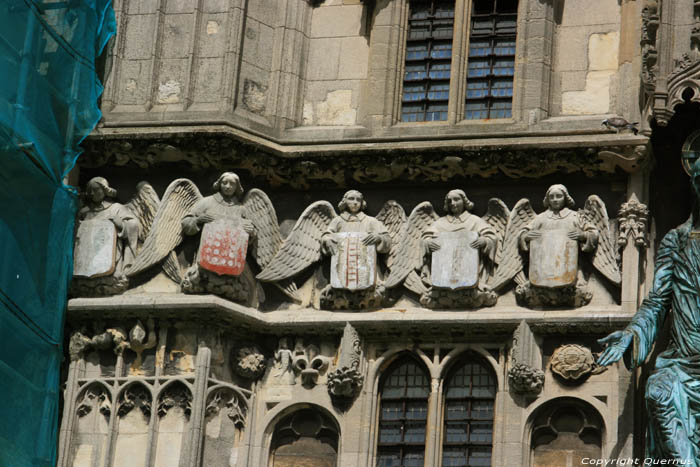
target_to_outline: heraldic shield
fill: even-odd
[[[377,257],[375,245],[365,245],[361,242],[368,234],[364,232],[345,232],[334,234],[337,241],[337,252],[331,257],[331,287],[336,289],[363,290],[373,287],[376,282],[376,261]]]
[[[115,271],[116,261],[116,250],[117,234],[115,225],[107,219],[94,219],[81,222],[77,230],[74,254],[74,266],[73,275],[78,277],[93,278],[111,275]]]
[[[238,276],[244,271],[249,236],[237,221],[221,219],[205,224],[202,230],[198,258],[199,266],[206,270],[213,272],[219,275],[225,275]]]
[[[543,230],[541,237],[531,240],[530,245],[530,254],[529,277],[531,283],[536,286],[545,287],[561,287],[573,284],[577,281],[578,261],[578,243],[567,236],[568,231],[564,229]]]
[[[455,231],[453,232],[441,232],[437,233],[435,240],[440,246],[438,250],[432,253],[431,270],[431,282],[433,287],[450,289],[454,290],[478,286],[479,268],[479,250],[474,248],[469,245],[478,238],[478,233],[471,231]]]

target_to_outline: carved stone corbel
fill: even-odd
[[[633,193],[631,199],[621,205],[618,216],[619,224],[619,233],[617,241],[619,247],[624,248],[627,244],[630,236],[637,247],[646,248],[649,242],[647,231],[648,227],[649,211],[648,207],[639,201]]]
[[[360,336],[350,323],[346,323],[340,346],[338,364],[328,375],[327,385],[329,394],[334,401],[343,401],[352,400],[359,392],[364,382],[364,378],[360,371],[360,366],[362,350],[362,346]]]

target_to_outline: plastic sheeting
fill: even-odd
[[[71,279],[73,228],[77,204],[75,191],[61,183],[80,153],[79,144],[101,118],[96,101],[103,90],[95,71],[95,60],[115,30],[115,19],[110,0],[72,0],[66,1],[0,0],[0,200],[0,382],[0,466],[54,466],[56,457],[59,377],[63,326],[68,284]]]

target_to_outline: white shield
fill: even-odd
[[[111,275],[114,271],[116,264],[116,248],[117,234],[115,225],[111,221],[94,219],[81,222],[77,230],[74,254],[74,261],[73,276],[92,278]]]
[[[469,245],[479,237],[475,231],[455,231],[453,232],[439,232],[434,240],[440,245],[440,249],[432,253],[431,272],[431,282],[433,287],[453,289],[469,288],[478,285],[479,269],[479,250],[474,248]]]
[[[530,240],[530,253],[529,280],[534,286],[549,287],[560,287],[570,285],[576,282],[578,267],[578,242],[567,237],[568,231],[564,229],[542,230],[542,237]]]
[[[362,240],[367,236],[367,232],[345,232],[334,234],[337,241],[338,251],[331,257],[331,286],[336,289],[363,290],[374,286],[376,282],[376,260],[377,256],[375,245],[363,245]]]

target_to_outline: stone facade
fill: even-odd
[[[596,340],[626,325],[650,286],[657,235],[683,220],[689,206],[669,201],[683,192],[679,148],[695,126],[698,64],[692,0],[518,1],[511,117],[465,121],[473,0],[455,0],[452,44],[451,79],[445,120],[437,122],[401,122],[410,0],[114,0],[119,27],[107,63],[102,122],[84,143],[86,150],[71,178],[84,191],[94,176],[109,179],[104,199],[87,198],[82,223],[113,205],[125,210],[102,219],[116,234],[107,253],[82,243],[81,250],[112,264],[98,277],[78,277],[69,302],[66,335],[67,358],[58,466],[272,466],[295,465],[375,466],[380,455],[397,448],[383,438],[390,376],[405,361],[418,368],[425,383],[422,453],[425,466],[441,466],[449,447],[446,418],[455,376],[474,361],[491,382],[489,430],[481,445],[490,450],[491,465],[558,466],[565,455],[574,466],[583,457],[641,457],[645,451],[642,419],[644,372],[631,373],[621,363],[604,371],[592,362],[602,349]],[[233,242],[228,251],[244,273],[203,266],[200,227],[212,220],[229,221],[212,234],[208,247],[215,248],[217,231]],[[580,237],[524,238],[570,212]],[[531,278],[549,271],[545,258],[564,260],[569,279],[533,284]],[[351,286],[354,267],[366,267],[369,255],[375,262],[361,286]],[[634,131],[601,126],[602,120],[620,116],[635,124]],[[553,207],[549,192],[564,192],[576,205]],[[432,240],[455,252],[428,260]],[[460,208],[448,203],[449,194],[460,190],[465,195]],[[462,250],[473,253],[457,267],[448,261]],[[235,193],[224,186],[228,171],[238,181]],[[335,251],[339,234],[350,232],[340,252]],[[366,206],[351,207],[356,189]],[[458,285],[437,287],[439,279]],[[451,232],[469,229],[471,237]]]

